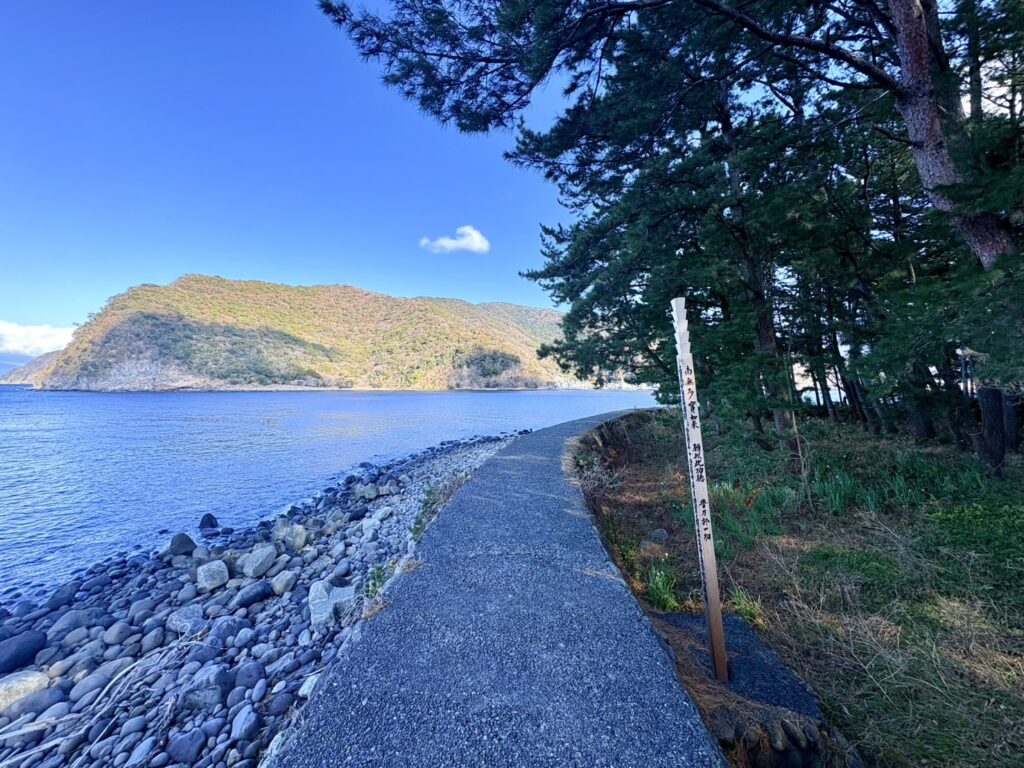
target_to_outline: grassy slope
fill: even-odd
[[[869,763],[886,766],[1016,766],[1024,749],[1024,500],[1024,470],[1020,456],[1013,456],[1004,481],[988,480],[973,457],[942,448],[922,448],[905,439],[871,440],[856,428],[814,424],[804,425],[804,462],[793,460],[781,444],[766,452],[739,425],[707,424],[705,443],[723,587],[729,606],[761,627],[769,641],[817,692],[829,717],[857,746]],[[679,422],[673,413],[628,421],[601,463],[592,455],[578,456],[605,534],[638,593],[657,608],[700,608],[695,547]],[[671,534],[664,549],[642,542],[647,533],[660,526]]]
[[[561,377],[554,363],[537,360],[536,346],[555,337],[557,312],[504,305],[475,305],[450,299],[399,299],[342,285],[302,287],[188,275],[167,286],[143,285],[114,297],[102,311],[78,331],[70,347],[49,367],[48,382],[61,385],[99,378],[125,359],[156,359],[173,362],[207,380],[229,384],[280,384],[305,380],[331,386],[440,389],[450,386],[453,368],[480,351],[499,351],[518,359],[518,365],[498,383],[552,383]]]

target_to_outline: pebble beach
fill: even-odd
[[[386,607],[388,583],[413,565],[417,537],[429,520],[423,512],[436,503],[440,489],[451,488],[515,437],[510,435],[449,442],[385,465],[361,464],[357,470],[281,515],[241,531],[221,527],[213,516],[204,516],[195,531],[175,533],[161,552],[117,555],[92,566],[40,603],[24,600],[0,607],[0,768],[130,768],[176,766],[199,768],[255,768],[270,758],[327,669],[359,641],[363,624]]]

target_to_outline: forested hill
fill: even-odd
[[[537,388],[579,386],[580,382],[563,374],[554,362],[538,359],[537,347],[560,336],[561,312],[504,304],[476,305],[453,299],[391,297],[343,285],[300,287],[190,275],[165,286],[142,285],[112,298],[103,310],[77,330],[69,347],[30,369],[11,372],[10,380],[46,389],[137,391],[185,388],[209,389],[290,386],[414,389]]]

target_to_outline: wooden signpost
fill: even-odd
[[[680,385],[683,420],[700,569],[702,580],[705,617],[714,671],[717,678],[723,682],[728,680],[728,672],[716,559],[708,496],[707,482],[693,359],[691,352],[684,298],[676,298],[671,302],[677,347],[677,363]]]

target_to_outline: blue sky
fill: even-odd
[[[70,327],[101,307],[109,296],[142,282],[166,283],[187,272],[300,284],[346,283],[395,295],[432,295],[550,306],[544,291],[516,274],[539,263],[539,225],[565,218],[554,189],[536,173],[511,167],[500,154],[513,143],[511,135],[469,136],[439,125],[381,83],[379,66],[360,60],[348,39],[317,10],[314,0],[236,3],[183,0],[162,3],[11,0],[0,4],[0,360],[15,351],[10,340],[24,326]],[[545,120],[557,103],[537,104],[532,118]],[[475,250],[451,250],[444,237]]]

